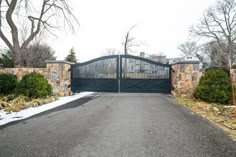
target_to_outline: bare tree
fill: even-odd
[[[156,62],[162,63],[166,63],[167,62],[167,58],[165,54],[162,52],[158,52],[160,53],[148,55],[148,57],[147,58]]]
[[[42,0],[38,1],[32,0],[0,0],[0,37],[8,47],[14,56],[15,65],[19,66],[23,66],[23,61],[22,56],[27,49],[30,44],[35,38],[43,29],[48,31],[49,33],[53,34],[52,29],[60,29],[61,26],[59,24],[61,19],[63,19],[63,26],[69,26],[74,31],[74,22],[78,23],[78,22],[72,13],[69,4],[67,0]],[[24,22],[25,23],[24,27],[28,28],[24,34],[27,34],[23,38],[19,32],[21,32],[20,30],[23,26],[19,24],[19,19],[25,19]]]
[[[126,55],[130,54],[127,52],[132,52],[132,51],[131,47],[138,46],[140,46],[140,44],[138,44],[135,40],[135,38],[130,36],[130,33],[133,28],[137,26],[135,25],[133,26],[132,26],[126,34],[125,36],[125,40],[124,43],[121,44],[124,46],[124,54]]]
[[[188,41],[184,43],[183,43],[178,46],[178,48],[181,52],[183,56],[189,56],[187,55],[196,56],[196,54],[197,54],[199,50],[199,45],[198,47],[196,42]]]
[[[119,55],[120,53],[120,51],[114,48],[109,48],[105,49],[105,51],[103,53],[103,55]]]
[[[210,7],[204,15],[202,20],[200,24],[194,27],[192,27],[190,31],[196,35],[202,37],[212,38],[213,40],[217,41],[218,44],[222,51],[224,55],[228,57],[228,63],[231,67],[232,63],[233,57],[233,46],[236,39],[236,5],[235,0],[218,0],[215,6]]]
[[[222,50],[217,42],[218,41],[212,41],[207,43],[203,45],[202,45],[201,49],[202,53],[206,54],[209,61],[209,65],[214,66],[228,66],[228,59],[227,57]],[[220,43],[223,45],[224,45],[224,43]]]
[[[56,57],[54,56],[55,52],[49,45],[45,44],[36,43],[34,44],[29,46],[29,48],[27,48],[27,51],[25,51],[22,58],[24,61],[26,67],[30,67],[39,68],[46,67],[46,60],[56,60]]]
[[[46,67],[46,60],[54,60],[57,58],[54,56],[55,52],[49,45],[45,44],[38,43],[34,43],[28,47],[26,51],[25,51],[21,54],[22,58],[21,57],[23,66],[26,67],[30,67],[39,68]],[[5,50],[5,51],[0,58],[0,62],[2,62],[4,67],[14,67],[14,58],[13,53],[9,50]]]
[[[189,41],[185,42],[179,45],[178,48],[181,52],[183,57],[184,56],[190,56],[188,55],[196,57],[203,63],[204,61],[205,55],[201,52],[203,52],[202,50],[202,46],[197,45],[197,42],[193,41]]]
[[[121,44],[124,46],[124,54],[126,55],[130,54],[128,53],[129,51],[132,52],[131,46],[132,47],[137,46],[141,46],[135,42],[135,38],[130,36],[130,33],[133,28],[137,26],[135,25],[131,27],[128,31],[125,36],[125,40],[124,43]],[[126,77],[127,67],[127,60],[125,57],[124,68],[125,73],[124,71],[124,77]]]

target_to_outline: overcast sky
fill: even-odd
[[[73,34],[68,31],[64,32],[57,32],[58,37],[49,37],[45,40],[56,52],[57,59],[64,59],[71,47],[75,47],[76,54],[80,62],[82,62],[101,56],[106,48],[114,48],[123,52],[122,42],[124,41],[124,37],[126,33],[133,25],[137,25],[131,32],[131,36],[136,38],[137,41],[145,44],[134,49],[138,52],[144,52],[150,54],[158,54],[161,52],[168,57],[178,57],[180,53],[177,49],[178,45],[186,41],[189,37],[189,27],[195,23],[197,23],[202,16],[203,12],[211,5],[217,1],[215,0],[70,0],[73,11],[79,22],[80,26],[76,34]]]

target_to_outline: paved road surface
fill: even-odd
[[[194,114],[190,111],[174,103],[170,96],[159,94],[138,94],[98,93],[100,96],[89,101],[90,98],[85,98],[72,102],[61,107],[32,118],[0,128],[0,156],[3,157],[50,157],[58,156],[67,157],[148,157],[236,157],[236,143],[230,140],[221,130]]]

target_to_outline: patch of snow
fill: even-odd
[[[236,107],[236,106],[224,106],[224,108],[232,108]]]
[[[6,111],[0,110],[0,126],[11,122],[20,120],[28,118],[32,116],[48,110],[52,109],[70,102],[81,98],[92,94],[95,92],[83,92],[72,96],[60,97],[59,100],[46,104],[43,105],[38,107],[34,107],[28,108],[19,112],[13,112],[9,114],[8,115]]]

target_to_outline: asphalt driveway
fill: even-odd
[[[236,157],[236,143],[231,140],[225,133],[197,115],[179,105],[175,104],[173,100],[169,95],[155,94],[111,93],[98,93],[99,97],[88,97],[77,100],[55,109],[29,119],[5,126],[0,128],[0,157],[52,157],[56,156],[69,157],[157,157]]]

